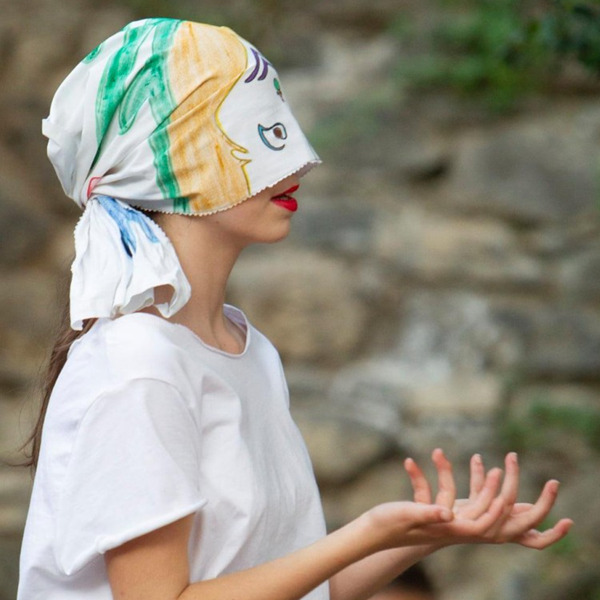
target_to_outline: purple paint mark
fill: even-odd
[[[256,79],[262,63],[262,71],[258,79],[260,81],[264,80],[267,76],[269,67],[271,63],[258,52],[255,48],[251,48],[254,57],[255,65],[252,71],[244,81],[246,83],[250,83]]]
[[[258,79],[262,81],[266,78],[268,72],[269,64],[270,64],[264,57],[262,58],[263,64],[263,70],[261,74]]]
[[[258,53],[256,49],[252,48],[252,52],[254,56],[256,64],[253,70],[248,77],[244,80],[246,84],[252,81],[256,78],[260,67],[260,58]]]

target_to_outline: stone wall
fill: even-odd
[[[390,74],[404,50],[385,27],[400,12],[419,26],[436,14],[430,3],[345,0],[341,2],[282,3],[274,17],[285,43],[271,30],[257,30],[258,37],[284,58],[286,93],[327,162],[304,181],[292,235],[281,245],[249,249],[234,271],[229,295],[280,348],[289,380],[294,414],[309,444],[331,528],[378,502],[411,495],[401,462],[408,455],[426,463],[432,449],[441,445],[455,462],[461,486],[470,454],[481,451],[489,464],[498,463],[506,449],[519,449],[523,468],[523,496],[533,500],[546,478],[560,478],[563,490],[554,514],[575,517],[575,529],[559,549],[536,553],[512,547],[448,549],[424,562],[442,600],[535,600],[539,598],[590,598],[600,552],[600,506],[597,495],[600,406],[600,262],[599,173],[600,103],[594,94],[556,93],[529,102],[507,117],[484,118],[468,105],[445,95],[390,91]],[[135,16],[124,4],[62,0],[0,0],[0,304],[0,447],[8,460],[30,426],[32,389],[55,326],[72,251],[72,231],[78,212],[63,196],[47,159],[39,125],[58,82],[91,47]],[[25,470],[0,466],[0,600],[14,598],[18,549],[31,481]],[[207,11],[219,9],[218,2],[206,2]]]

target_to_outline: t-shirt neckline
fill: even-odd
[[[248,320],[243,311],[229,304],[223,304],[224,316],[244,335],[245,343],[243,350],[239,353],[232,353],[213,346],[209,344],[187,326],[179,323],[175,323],[156,315],[146,312],[137,312],[124,315],[118,318],[123,318],[135,316],[147,317],[158,320],[162,326],[172,327],[185,332],[204,348],[213,353],[221,355],[228,358],[237,359],[244,357],[247,353],[251,342],[251,328]]]
[[[224,303],[223,307],[225,317],[237,328],[244,334],[245,343],[243,350],[239,353],[234,353],[226,351],[211,345],[206,342],[192,330],[185,325],[178,323],[173,323],[165,319],[162,320],[186,331],[201,345],[206,349],[214,353],[222,355],[229,358],[242,358],[247,352],[250,345],[251,331],[247,317],[239,308]]]

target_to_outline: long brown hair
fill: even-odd
[[[38,415],[31,433],[21,448],[25,454],[25,460],[19,465],[31,468],[33,472],[37,467],[41,443],[43,426],[51,394],[60,373],[65,365],[68,353],[72,343],[88,331],[97,319],[85,320],[81,331],[73,330],[70,325],[70,314],[68,301],[66,302],[62,317],[49,358],[48,364],[40,386],[41,390],[41,401]]]

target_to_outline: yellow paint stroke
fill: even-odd
[[[189,198],[191,213],[202,213],[214,211],[245,199],[249,194],[250,187],[244,167],[249,161],[236,157],[232,152],[249,152],[229,138],[218,119],[218,111],[230,91],[244,73],[247,62],[246,49],[234,33],[227,29],[186,22],[178,30],[169,58],[169,69],[172,91],[179,105],[171,115],[171,121],[168,127],[172,167],[181,191],[181,195]]]

